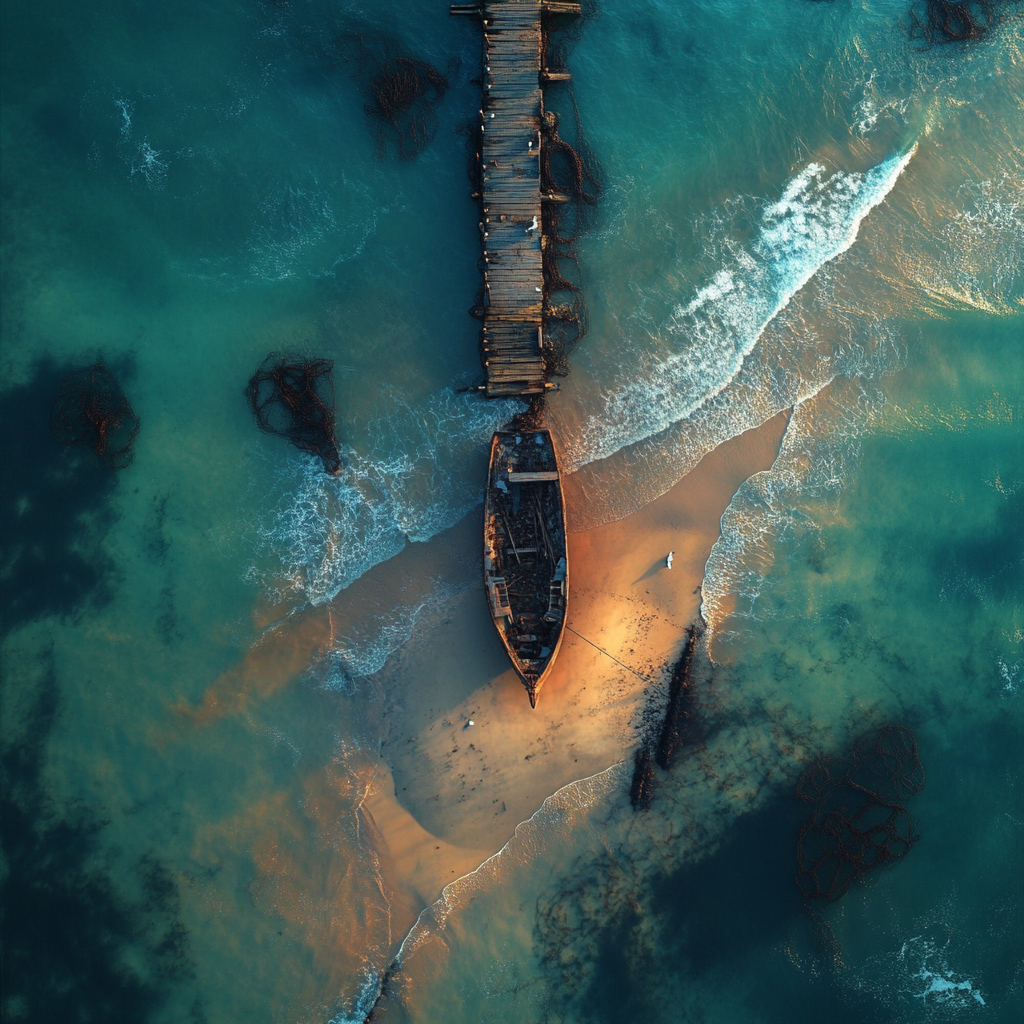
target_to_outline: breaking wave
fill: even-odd
[[[908,151],[892,157],[863,174],[843,172],[828,174],[824,166],[813,162],[787,184],[780,199],[762,210],[757,238],[747,245],[734,244],[731,259],[686,303],[679,303],[657,334],[667,355],[648,355],[641,364],[639,376],[616,381],[601,392],[602,413],[589,416],[568,449],[568,468],[572,471],[660,433],[710,403],[735,379],[767,326],[823,266],[852,247],[864,218],[887,197],[918,148],[916,142]]]

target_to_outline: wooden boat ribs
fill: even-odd
[[[557,458],[548,430],[498,432],[493,437],[485,509],[484,552],[484,576],[490,611],[506,650],[535,708],[539,690],[559,648],[563,632],[568,586],[565,520]]]

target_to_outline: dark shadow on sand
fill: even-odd
[[[666,557],[661,557],[652,564],[648,570],[637,579],[633,581],[632,585],[634,586],[655,576],[663,569],[667,570]]]

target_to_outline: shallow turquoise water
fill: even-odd
[[[448,960],[426,981],[411,952],[395,989],[412,1019],[717,1020],[1012,1020],[1021,998],[1021,571],[1024,108],[1020,21],[1008,20],[978,45],[920,51],[906,39],[908,2],[635,2],[598,8],[570,53],[575,97],[606,181],[597,226],[579,245],[592,324],[549,411],[582,496],[571,512],[577,529],[618,518],[664,492],[715,445],[797,404],[777,465],[742,488],[726,515],[703,593],[716,667],[709,747],[662,779],[650,817],[634,819],[619,768],[553,802],[444,921]],[[279,656],[281,686],[258,689],[200,728],[175,709],[198,706],[278,616],[329,600],[376,565],[456,524],[478,504],[489,433],[520,407],[456,391],[479,380],[473,303],[478,243],[459,127],[477,110],[478,29],[434,4],[405,0],[382,11],[355,3],[73,6],[55,1],[3,12],[4,694],[6,902],[25,892],[6,920],[5,1011],[10,1019],[251,1020],[361,1019],[402,936],[358,817],[358,798],[381,735],[372,675],[430,612],[475,583],[475,553],[456,551],[423,588],[390,576],[357,628]],[[829,920],[845,952],[838,968],[817,951],[791,884],[792,785],[806,759],[893,718],[916,729],[929,784],[914,806],[922,839],[904,862],[851,893]],[[269,349],[308,351],[334,359],[339,429],[350,471],[328,482],[311,459],[254,430],[240,392]],[[58,447],[46,425],[56,379],[100,356],[117,372],[142,423],[134,466],[114,476]],[[352,39],[374,51],[411,53],[450,78],[433,141],[417,160],[378,159]]]
[[[1014,1020],[1019,1010],[1022,912],[1021,729],[1020,479],[1021,427],[1019,323],[963,313],[922,325],[923,346],[883,383],[886,403],[841,460],[845,476],[794,477],[785,446],[775,467],[743,487],[731,510],[747,521],[773,514],[771,565],[740,522],[719,542],[743,553],[736,610],[719,618],[714,668],[702,698],[707,740],[667,773],[657,771],[652,809],[637,815],[627,801],[630,765],[560,791],[497,858],[422,920],[409,943],[399,997],[429,1020],[444,1012],[459,1020],[913,1021]],[[916,731],[926,778],[925,791],[908,801],[919,839],[902,863],[867,875],[838,904],[817,906],[819,925],[803,908],[795,883],[794,836],[806,811],[794,797],[795,780],[815,753],[848,753],[853,740],[887,722],[902,722]],[[441,956],[447,968],[438,979],[431,961]]]

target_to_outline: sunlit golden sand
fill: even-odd
[[[429,631],[394,655],[380,676],[386,694],[388,731],[383,755],[393,768],[398,801],[432,834],[463,848],[497,850],[552,792],[574,780],[592,775],[626,756],[636,741],[631,724],[645,688],[670,668],[689,622],[697,615],[703,566],[718,535],[720,518],[740,482],[771,464],[786,425],[785,414],[719,447],[663,497],[627,519],[569,538],[572,584],[568,635],[535,712],[490,632],[485,601],[471,591],[440,613]],[[673,569],[666,569],[665,557],[675,551]],[[481,688],[471,684],[482,676],[490,680]]]
[[[743,479],[772,465],[788,416],[783,414],[717,448],[665,495],[626,519],[569,538],[572,591],[568,635],[535,712],[503,653],[480,594],[472,587],[437,610],[376,677],[385,702],[382,760],[364,798],[346,797],[372,823],[367,833],[398,900],[401,918],[436,899],[444,885],[471,870],[497,850],[550,793],[574,780],[592,775],[627,756],[635,741],[632,724],[645,689],[671,667],[687,626],[698,613],[704,565],[719,532],[720,517]],[[246,658],[212,683],[198,708],[178,709],[200,726],[237,713],[296,680],[314,658],[379,610],[378,594],[398,576],[413,599],[429,594],[433,579],[477,556],[479,524],[474,514],[430,543],[411,545],[393,560],[370,571],[326,607],[300,611],[268,628]],[[281,879],[279,840],[270,821],[259,842],[261,874]],[[669,550],[675,552],[672,570],[665,565]]]

